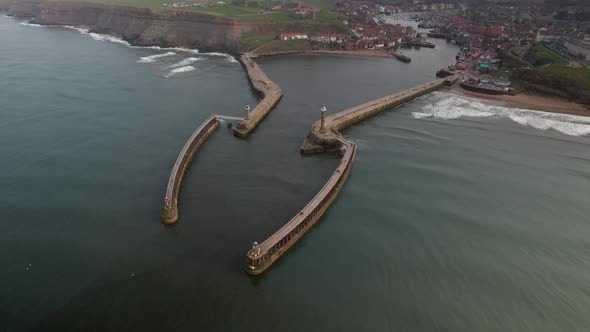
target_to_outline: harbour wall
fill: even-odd
[[[245,268],[247,273],[253,275],[257,275],[262,273],[269,267],[305,234],[322,216],[337,196],[345,182],[349,176],[356,153],[356,144],[349,144],[338,167],[324,186],[312,200],[294,217],[285,225],[259,245],[255,245],[247,254],[246,264]]]
[[[255,243],[247,253],[245,268],[246,272],[251,275],[259,275],[267,269],[301,238],[322,216],[335,199],[349,176],[356,153],[356,145],[343,139],[339,131],[344,129],[378,113],[409,101],[447,85],[453,85],[460,77],[456,75],[445,79],[439,79],[408,90],[378,99],[352,108],[333,115],[324,119],[324,128],[321,127],[322,121],[318,121],[314,124],[308,137],[301,149],[302,153],[309,153],[335,151],[345,147],[345,153],[338,167],[325,185],[311,201],[294,217],[276,232],[260,244]]]
[[[219,126],[220,122],[216,115],[212,115],[196,129],[194,133],[189,138],[180,152],[171,172],[166,191],[166,195],[167,199],[161,212],[160,219],[165,224],[172,224],[178,222],[178,201],[181,185],[186,171],[198,149],[206,140],[215,129]]]
[[[219,118],[224,116],[211,115],[189,138],[180,152],[171,172],[166,191],[166,200],[160,216],[161,221],[166,224],[172,224],[178,222],[178,199],[181,185],[185,173],[196,152],[213,131],[219,126],[220,122]],[[282,91],[274,82],[270,80],[258,65],[247,55],[243,55],[240,59],[245,67],[253,87],[262,96],[262,100],[246,118],[239,120],[238,124],[234,130],[234,135],[241,137],[245,137],[255,128],[277,103],[282,96]]]
[[[441,88],[446,85],[453,85],[459,77],[454,76],[446,79],[438,79],[413,88],[362,104],[332,115],[325,118],[325,126],[322,130],[321,124],[321,120],[316,121],[313,125],[306,139],[301,147],[301,153],[306,154],[317,153],[333,151],[337,151],[342,146],[340,131],[357,123],[388,109],[395,107]]]
[[[264,72],[256,62],[252,60],[249,54],[246,54],[239,57],[246,70],[253,88],[259,95],[262,98],[258,105],[242,120],[238,124],[234,130],[234,135],[240,137],[245,137],[253,131],[256,127],[276,105],[282,96],[282,89],[272,81]]]

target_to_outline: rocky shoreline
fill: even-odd
[[[62,25],[84,27],[95,33],[112,35],[122,39],[135,46],[181,47],[201,50],[206,52],[213,51],[237,54],[243,49],[239,38],[245,33],[252,30],[264,28],[258,25],[200,13],[193,12],[173,11],[160,13],[149,9],[119,6],[108,6],[90,3],[77,3],[53,2],[42,0],[0,0],[0,11],[12,16],[32,18],[35,24],[46,25]]]

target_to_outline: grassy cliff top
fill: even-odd
[[[574,66],[566,59],[550,50],[541,44],[534,44],[530,48],[522,57],[517,56],[519,52],[512,52],[507,59],[515,69],[512,78],[522,82],[555,90],[578,102],[586,104],[590,104],[590,68],[586,67]]]
[[[576,86],[587,91],[590,91],[590,68],[585,67],[583,68],[570,66],[570,62],[552,51],[548,49],[541,44],[534,44],[524,58],[535,67],[532,69],[540,74],[549,76],[553,79],[560,80]]]
[[[264,13],[264,0],[247,0],[251,6],[242,6],[234,5],[231,0],[131,0],[50,0],[58,2],[83,2],[94,3],[117,6],[128,6],[140,8],[147,8],[157,10],[168,10],[198,12],[218,16],[249,21],[278,22],[294,22],[298,20],[290,16],[284,10],[280,10]],[[335,2],[332,0],[303,0],[307,6],[319,9],[331,9],[335,8]],[[172,6],[176,2],[207,3],[208,7],[195,7],[173,8]],[[277,7],[281,5],[281,1],[269,0],[269,7]],[[254,5],[258,2],[258,6]]]

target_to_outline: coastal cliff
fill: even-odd
[[[86,2],[62,2],[42,0],[0,0],[0,10],[8,15],[33,18],[37,24],[48,25],[64,25],[84,27],[93,32],[117,36],[137,46],[185,47],[205,51],[218,51],[228,53],[240,53],[248,51],[253,46],[244,44],[241,40],[244,35],[270,35],[282,32],[303,31],[309,29],[319,32],[339,31],[336,25],[328,23],[309,24],[302,22],[281,23],[241,20],[195,12],[176,10],[155,10],[143,8],[104,5]]]
[[[229,52],[238,52],[240,48],[239,38],[244,33],[257,27],[251,24],[241,24],[233,20],[200,13],[176,11],[158,12],[148,9],[130,7],[110,6],[86,3],[66,3],[58,2],[17,0],[0,0],[0,9],[11,15],[33,17],[36,24],[83,26],[94,32],[114,35],[138,46],[146,46],[155,45],[165,47],[182,47]]]

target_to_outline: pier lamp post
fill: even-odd
[[[257,257],[259,256],[261,252],[260,245],[255,241],[252,246],[252,251],[255,257]]]
[[[322,105],[320,109],[321,115],[321,119],[320,132],[324,133],[326,131],[325,124],[325,115],[327,111],[327,109],[325,105]]]
[[[245,108],[246,113],[245,118],[245,120],[248,120],[250,116],[250,110],[251,110],[249,105],[248,104]]]

